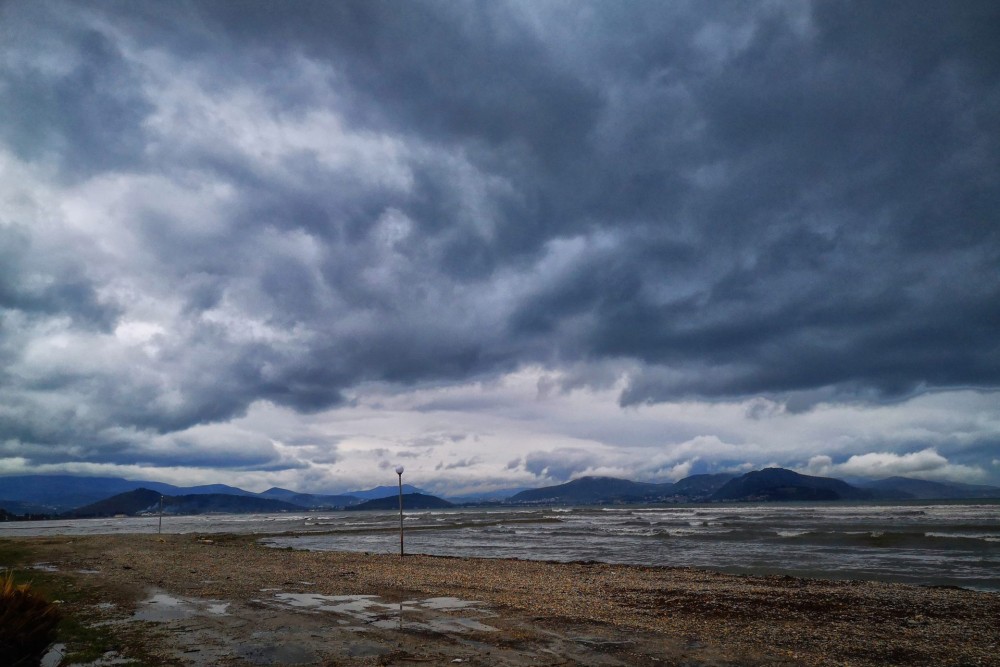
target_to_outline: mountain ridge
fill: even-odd
[[[66,512],[62,516],[68,518],[85,518],[124,515],[133,516],[145,513],[159,512],[161,497],[163,502],[163,513],[170,515],[182,514],[272,512],[302,511],[301,507],[277,500],[236,494],[189,494],[174,496],[163,495],[157,491],[145,488],[141,488],[115,495],[97,502]]]
[[[729,473],[695,474],[672,483],[636,482],[619,478],[587,476],[561,484],[521,490],[505,499],[451,499],[461,504],[495,503],[526,504],[562,503],[581,504],[642,502],[710,502],[808,500],[948,500],[1000,498],[1000,487],[925,480],[897,476],[874,480],[856,481],[853,485],[839,479],[804,475],[782,468],[768,468],[739,475]],[[283,502],[289,506],[280,511],[320,509],[341,509],[381,498],[395,499],[399,493],[399,486],[387,485],[350,493],[331,495],[301,493],[276,486],[258,494],[223,484],[180,487],[165,483],[128,480],[120,478],[61,475],[31,475],[27,476],[0,476],[0,506],[8,517],[26,514],[59,514],[79,509],[117,495],[142,488],[168,497],[227,496]],[[251,506],[266,507],[249,502],[241,503],[215,498],[215,506],[231,506],[242,512]],[[403,484],[403,494],[431,495],[409,484]],[[208,506],[212,501],[188,500],[189,507]]]
[[[451,502],[432,495],[420,493],[404,493],[402,497],[403,511],[422,509],[438,509],[455,506]],[[345,509],[349,511],[380,510],[399,510],[400,496],[390,496],[371,499]]]
[[[667,497],[675,485],[671,483],[659,484],[632,481],[613,477],[593,476],[586,476],[562,484],[519,492],[507,500],[512,503],[529,503],[562,502],[588,504],[607,502],[634,502],[651,501]]]
[[[1000,489],[990,486],[948,482],[942,482],[897,476],[862,482],[857,486],[879,492],[892,492],[906,494],[913,498],[926,499],[959,499],[996,498]]]
[[[757,471],[751,471],[728,481],[708,498],[714,501],[741,501],[745,502],[762,501],[819,501],[842,500],[869,500],[875,498],[875,494],[851,485],[840,479],[806,475],[782,468],[767,468]]]
[[[259,494],[226,484],[199,485],[186,487],[148,480],[131,480],[116,477],[72,475],[15,475],[0,477],[0,506],[13,513],[33,512],[62,513],[95,503],[115,495],[143,488],[166,496],[207,495],[219,494],[279,500],[307,509],[329,509],[343,507],[371,499],[394,496],[400,492],[398,486],[387,485],[345,494],[311,494],[273,487]],[[404,483],[403,493],[427,493],[421,489]]]

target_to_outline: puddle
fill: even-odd
[[[470,608],[483,603],[475,601],[468,601],[453,597],[436,597],[413,602],[418,606],[430,609],[445,611],[450,611]]]
[[[159,622],[163,622],[188,618],[194,615],[195,611],[192,606],[179,599],[163,593],[158,593],[149,600],[142,602],[133,616],[135,620]]]
[[[134,664],[134,661],[123,657],[115,651],[110,651],[93,661],[86,663],[86,667],[113,667],[119,665]],[[65,644],[57,644],[52,646],[39,663],[39,667],[58,667],[64,663],[62,661],[66,652],[66,648]]]
[[[41,562],[30,566],[30,569],[47,572],[57,572],[58,568],[54,565],[49,563]]]
[[[398,619],[381,619],[371,622],[369,626],[384,629],[398,629],[428,631],[438,633],[459,633],[476,631],[481,632],[492,632],[498,629],[474,619],[442,617],[438,618],[424,618],[420,620],[409,620],[404,616],[402,622]],[[365,630],[364,627],[347,629]]]
[[[139,603],[137,610],[133,615],[133,620],[157,622],[166,622],[186,619],[200,615],[226,615],[230,603],[216,600],[195,600],[178,598],[164,593],[157,593],[149,599]]]
[[[52,646],[45,654],[39,664],[42,667],[58,667],[61,663],[66,651],[66,645],[60,643]]]
[[[397,607],[389,603],[379,602],[378,596],[370,595],[350,595],[332,596],[308,593],[280,593],[275,595],[276,599],[294,607],[306,608],[343,614],[360,616],[375,612],[394,609]]]
[[[481,616],[493,616],[492,612],[478,607],[483,603],[451,597],[441,597],[391,602],[374,595],[324,595],[309,593],[279,593],[274,596],[278,602],[291,607],[313,611],[330,613],[346,617],[338,621],[342,625],[360,622],[365,625],[348,627],[344,629],[363,631],[368,628],[421,630],[442,633],[457,633],[475,631],[496,631],[494,627],[485,624],[475,618],[452,615],[448,612],[472,612]]]
[[[273,639],[267,645],[252,645],[239,647],[236,652],[244,659],[252,664],[259,665],[296,665],[315,664],[318,658],[317,654],[307,646],[295,644],[283,643],[277,639]]]
[[[206,611],[211,614],[218,615],[225,615],[230,604],[231,603],[218,603],[216,604],[211,604],[207,606]]]

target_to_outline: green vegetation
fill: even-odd
[[[37,664],[57,638],[56,627],[60,619],[60,614],[56,606],[33,592],[30,584],[17,582],[11,569],[0,576],[0,663],[13,666]]]
[[[62,574],[25,569],[38,558],[28,545],[10,540],[0,539],[0,567],[7,568],[0,577],[0,665],[37,665],[37,660],[53,642],[65,645],[63,664],[90,663],[113,651],[134,662],[118,664],[152,665],[159,664],[144,652],[143,648],[152,629],[142,623],[118,625],[97,624],[92,611],[97,604],[107,599],[96,587],[79,586],[74,578]],[[25,612],[24,607],[10,604],[6,597],[12,589],[25,591],[51,609],[37,626],[36,635],[45,639],[44,645],[37,639],[42,653],[33,655],[26,661],[9,653],[8,636],[17,636],[17,628],[37,622],[36,611]]]
[[[22,544],[16,543],[10,540],[0,539],[0,567],[7,568],[12,568],[15,566],[22,565],[27,562],[30,554],[29,550]]]

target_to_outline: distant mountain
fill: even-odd
[[[260,496],[274,499],[285,500],[293,496],[302,495],[300,492],[290,490],[278,487],[272,487],[258,494]]]
[[[395,497],[399,495],[399,485],[393,486],[380,486],[364,491],[351,491],[345,494],[363,500],[369,500],[388,497],[390,496]],[[416,493],[417,494],[426,494],[426,491],[408,484],[402,484],[402,490],[404,494]]]
[[[252,496],[244,496],[228,494],[190,494],[185,495],[165,497],[163,512],[173,514],[232,513],[262,513],[285,512],[301,512],[306,508],[283,501]]]
[[[190,495],[217,494],[224,494],[246,496],[258,496],[258,494],[228,485],[220,484],[203,485],[190,487],[179,487],[167,484],[161,484],[165,489],[172,492],[175,495],[179,493]]]
[[[498,489],[494,491],[457,495],[449,495],[445,497],[450,501],[456,503],[468,503],[491,502],[502,501],[507,499],[520,492],[530,489],[532,487],[515,487],[513,488]]]
[[[563,484],[521,491],[508,499],[512,503],[551,503],[590,504],[620,502],[649,502],[663,499],[671,495],[674,485],[669,483],[663,484],[644,483],[609,477],[595,477],[587,476]]]
[[[34,515],[43,514],[50,514],[54,511],[49,507],[27,502],[0,499],[0,509],[1,509],[12,515],[19,515],[30,514]]]
[[[67,512],[64,516],[81,518],[105,516],[126,515],[135,515],[153,507],[158,508],[162,493],[149,489],[141,488],[112,496]],[[166,497],[163,501],[166,505]]]
[[[382,486],[349,494],[332,495],[306,494],[276,487],[259,494],[223,484],[182,487],[160,482],[107,477],[92,477],[69,475],[28,475],[24,476],[0,476],[0,495],[9,506],[8,512],[23,513],[22,507],[30,506],[32,512],[61,513],[92,504],[113,496],[142,488],[172,497],[188,495],[227,495],[283,501],[301,508],[340,508],[370,499],[394,496],[399,492],[398,486]],[[425,493],[420,489],[408,484],[403,484],[404,493]]]
[[[894,494],[898,498],[923,499],[964,499],[987,498],[1000,498],[1000,487],[944,482],[938,482],[897,476],[888,478],[860,483],[859,486],[872,491],[877,495],[883,497],[887,494]]]
[[[985,485],[951,482],[946,482],[950,486],[964,490],[969,494],[967,498],[1000,498],[1000,487],[989,485]]]
[[[619,502],[699,502],[707,499],[736,475],[728,473],[691,475],[674,483],[644,483],[608,477],[585,477],[563,484],[522,491],[510,497],[507,502],[516,503],[544,503],[593,504]]]
[[[0,495],[7,499],[44,506],[51,511],[63,511],[98,501],[114,494],[130,491],[144,486],[121,478],[99,477],[86,477],[66,475],[32,475],[28,476],[10,476],[0,477]]]
[[[281,500],[308,509],[317,509],[326,508],[333,509],[346,507],[361,502],[359,498],[349,495],[322,495],[301,493],[275,487],[258,494],[259,497]]]
[[[125,492],[73,510],[63,515],[80,518],[122,515],[132,516],[145,512],[155,513],[159,511],[161,495],[163,499],[163,514],[198,514],[215,512],[226,513],[241,513],[303,511],[301,507],[281,501],[252,496],[229,494],[189,494],[177,496],[163,496],[160,492],[149,489],[142,488]]]
[[[256,495],[238,488],[220,484],[190,487],[181,487],[159,482],[107,477],[92,477],[68,475],[29,475],[25,476],[0,476],[0,497],[46,508],[50,512],[63,512],[107,498],[112,495],[143,488],[167,495],[218,493],[251,496]]]
[[[675,496],[684,497],[689,501],[701,500],[709,497],[737,475],[730,473],[718,473],[714,474],[697,474],[681,479],[673,485],[672,492]]]
[[[809,501],[854,500],[872,499],[873,495],[871,491],[860,489],[838,479],[803,475],[790,470],[779,468],[768,468],[762,470],[749,472],[727,482],[709,497],[715,501]]]
[[[438,497],[421,493],[404,493],[402,497],[404,510],[429,509],[438,509],[455,506],[452,503]],[[397,495],[369,500],[346,508],[348,510],[398,510],[399,506],[398,486]]]

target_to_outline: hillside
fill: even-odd
[[[455,503],[468,503],[472,504],[487,503],[495,503],[507,500],[518,493],[529,489],[532,487],[514,487],[510,488],[503,488],[498,490],[447,496],[448,500]]]
[[[301,493],[285,489],[274,487],[258,494],[260,497],[283,501],[308,509],[336,509],[346,507],[362,501],[357,497],[350,495],[329,495]]]
[[[672,493],[677,497],[684,497],[686,501],[691,502],[706,499],[737,475],[730,473],[719,473],[715,474],[697,474],[681,479],[673,485]]]
[[[0,499],[0,508],[11,515],[35,515],[52,514],[52,508],[33,503],[14,500],[8,500]]]
[[[352,491],[345,494],[361,500],[371,500],[389,497],[397,497],[400,490],[398,485],[385,485],[366,490]],[[420,494],[429,495],[425,490],[403,483],[402,488],[402,494]]]
[[[837,479],[804,475],[783,468],[767,468],[762,470],[750,472],[729,481],[716,491],[710,499],[714,501],[812,501],[857,500],[871,499],[874,495],[869,491],[857,488]]]
[[[455,506],[451,503],[438,497],[420,493],[407,493],[402,496],[404,510],[431,509],[439,509]],[[350,511],[359,510],[399,510],[399,497],[397,488],[397,495],[370,500],[345,508]]]
[[[1000,487],[933,481],[900,477],[854,482],[853,486],[841,480],[803,475],[790,470],[770,468],[738,476],[726,473],[692,475],[675,483],[646,483],[608,477],[585,477],[562,484],[532,489],[512,489],[449,499],[455,502],[488,502],[507,497],[503,502],[517,504],[591,504],[614,503],[817,500],[959,500],[1000,497]],[[382,504],[365,504],[362,509],[390,508],[396,503],[400,487],[388,485],[346,494],[311,494],[275,487],[258,494],[223,484],[181,487],[159,482],[128,480],[120,478],[61,475],[32,475],[28,476],[0,476],[0,507],[10,515],[54,515],[62,513],[78,516],[84,510],[94,516],[136,513],[127,497],[140,504],[143,494],[127,495],[141,489],[176,500],[165,511],[174,513],[299,511],[310,509],[343,509],[362,504],[366,500],[386,499]],[[404,494],[418,498],[435,498],[416,487],[404,483]],[[111,497],[124,496],[108,506],[100,504]]]
[[[306,508],[282,501],[251,496],[240,496],[228,494],[190,494],[165,498],[164,507],[164,512],[174,514],[231,513],[263,513],[286,512],[301,512]]]
[[[522,491],[509,498],[510,503],[549,503],[590,504],[616,502],[643,502],[660,500],[671,495],[674,484],[660,484],[644,483],[609,477],[583,477],[563,484]]]
[[[888,478],[860,483],[861,487],[872,491],[881,496],[887,494],[894,494],[898,497],[916,499],[964,499],[987,498],[1000,498],[1000,488],[989,486],[930,481],[896,476]]]
[[[177,496],[163,496],[163,513],[179,515],[211,513],[301,512],[303,508],[286,502],[258,497],[229,494],[189,494]],[[138,489],[113,496],[68,512],[64,516],[79,518],[122,515],[130,516],[145,512],[158,512],[161,493],[148,489]]]
[[[142,488],[124,492],[78,508],[64,514],[67,517],[83,518],[120,515],[119,514],[132,516],[154,507],[158,509],[160,500],[162,494],[151,489]],[[166,505],[166,497],[163,501]]]
[[[5,499],[44,508],[50,512],[64,512],[105,499],[111,496],[143,488],[167,495],[204,494],[227,494],[252,496],[256,494],[235,487],[219,484],[188,487],[182,487],[160,482],[107,477],[94,477],[67,475],[0,476],[0,491]]]

